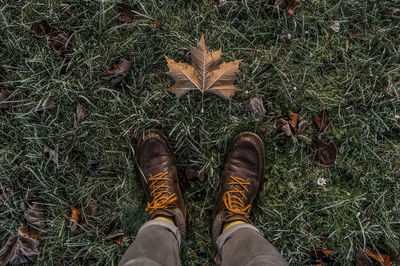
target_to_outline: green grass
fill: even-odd
[[[0,203],[0,243],[1,247],[25,219],[20,204],[25,200],[27,189],[38,192],[35,200],[44,204],[47,227],[35,264],[82,265],[87,257],[94,257],[103,265],[116,264],[146,218],[144,196],[136,170],[135,145],[129,140],[129,133],[137,133],[146,128],[158,128],[168,135],[175,150],[182,179],[186,168],[199,167],[204,169],[206,181],[193,180],[185,186],[184,195],[189,213],[189,229],[181,254],[184,265],[201,265],[208,262],[215,254],[210,232],[211,215],[224,158],[235,135],[245,130],[260,132],[261,127],[268,126],[270,133],[265,137],[267,179],[263,193],[253,213],[254,222],[292,265],[309,264],[308,250],[313,247],[329,248],[336,251],[336,265],[352,265],[357,249],[372,248],[388,254],[400,264],[400,125],[400,101],[390,94],[400,90],[400,16],[390,15],[390,7],[400,7],[399,1],[347,1],[307,0],[297,9],[294,16],[282,11],[275,15],[270,8],[274,1],[228,1],[225,12],[216,11],[211,1],[141,1],[143,15],[135,28],[127,28],[119,22],[115,1],[41,0],[26,1],[0,0],[0,88],[15,89],[12,109],[0,114],[0,185],[9,185],[13,192]],[[211,50],[222,48],[224,61],[243,58],[237,84],[240,90],[229,102],[209,93],[205,98],[205,113],[201,114],[201,93],[193,92],[179,100],[165,90],[174,81],[164,73],[168,70],[163,55],[185,62],[190,61],[189,45],[196,45],[202,31]],[[335,142],[338,152],[336,164],[328,170],[317,169],[309,159],[309,145],[316,132],[310,128],[307,136],[294,145],[286,137],[274,135],[273,128],[276,118],[266,118],[258,123],[246,108],[246,100],[253,96],[263,97],[269,116],[286,115],[288,110],[301,110],[301,119],[309,120],[322,109],[327,109],[332,124],[325,137]],[[44,18],[74,36],[74,50],[65,58],[56,56],[44,39],[36,38],[29,30],[31,23]],[[72,235],[62,214],[70,205],[83,209],[85,198],[89,195],[99,201],[98,214],[87,226]],[[131,72],[121,84],[112,87],[105,69],[123,57],[133,62]],[[113,222],[129,236],[121,247],[105,239],[104,231]],[[86,118],[77,130],[73,129],[74,113],[78,102],[86,108]],[[44,145],[56,149],[59,157],[59,167],[43,158]],[[32,103],[54,102],[58,108],[42,112],[32,112]],[[330,28],[331,18],[337,14],[341,30],[336,33]],[[62,4],[72,5],[73,17],[65,13]],[[323,187],[317,185],[317,180],[322,177],[328,181]],[[349,32],[360,33],[354,40],[349,38]],[[162,28],[149,23],[153,20],[161,22]],[[345,51],[345,39],[349,39],[349,49]],[[265,44],[269,41],[273,45],[267,49]]]

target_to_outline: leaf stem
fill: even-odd
[[[202,106],[201,113],[204,113],[204,93],[202,93]]]

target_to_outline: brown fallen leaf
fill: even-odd
[[[334,262],[334,256],[333,258],[334,252],[334,251],[328,249],[320,248],[313,248],[309,250],[309,253],[310,257],[313,261],[313,263],[319,263],[323,264],[330,263]]]
[[[73,14],[73,11],[71,7],[69,7],[65,9],[66,14],[70,16],[74,15]]]
[[[9,96],[13,93],[10,91],[6,90],[2,89],[4,90],[1,90],[0,95],[0,109],[9,109],[11,107],[11,103],[7,102],[7,98],[9,98]]]
[[[349,32],[349,37],[352,39],[356,38],[359,34],[359,32],[354,31],[350,31],[352,32]]]
[[[374,259],[379,262],[382,266],[392,266],[392,263],[389,255],[383,253],[379,253],[375,251],[370,249],[366,249],[365,251],[364,249],[364,254],[365,254],[370,257]]]
[[[261,132],[266,136],[269,134],[269,130],[267,126],[260,128]]]
[[[299,115],[300,114],[289,111],[289,121],[286,120],[281,118],[280,119],[276,121],[275,127],[277,133],[283,133],[288,137],[289,137],[292,142],[295,143],[298,141],[297,138],[299,136],[304,136],[308,135],[306,130],[308,126],[308,122],[304,121],[299,122]]]
[[[330,121],[327,114],[325,110],[321,110],[318,114],[317,116],[313,116],[312,118],[314,127],[318,132],[325,133],[328,128],[329,128],[330,122]]]
[[[126,23],[131,24],[137,21],[140,17],[139,13],[141,13],[141,12],[140,8],[136,5],[132,7],[127,4],[123,3],[119,3],[118,5],[117,3],[117,10],[120,14],[119,18],[119,21]]]
[[[85,210],[85,214],[86,214],[90,216],[95,216],[97,213],[97,200],[95,200],[90,196],[89,195],[86,199]]]
[[[336,148],[335,144],[331,141],[329,141],[326,139],[322,139],[314,138],[310,146],[313,152],[311,158],[311,159],[315,164],[321,168],[327,168],[331,167],[334,163],[336,159]]]
[[[34,202],[35,203],[30,204],[26,203],[21,204],[24,211],[24,216],[25,218],[28,222],[29,226],[33,227],[37,231],[37,235],[39,235],[42,230],[46,227],[46,222],[44,218],[43,209],[43,208],[42,204]]]
[[[53,26],[51,26],[47,20],[42,20],[32,23],[30,30],[34,33],[36,37],[42,37],[49,34],[54,30]]]
[[[154,25],[158,27],[161,27],[162,26],[160,22],[156,21],[152,21],[150,24]]]
[[[111,75],[114,75],[115,77],[111,82],[111,84],[116,84],[122,81],[127,75],[131,67],[132,63],[131,61],[123,59],[119,63],[115,64],[114,64],[112,69],[107,69],[107,73]]]
[[[373,264],[371,260],[369,258],[362,250],[358,250],[356,254],[355,261],[355,266],[373,266]]]
[[[212,4],[214,8],[221,12],[225,11],[226,7],[226,0],[219,0],[212,3]]]
[[[114,222],[111,223],[105,228],[104,233],[106,237],[107,240],[110,240],[121,246],[123,245],[123,242],[126,237],[127,237],[124,233],[124,232],[121,228],[121,227],[120,223],[114,221]]]
[[[280,8],[280,9],[284,9],[286,10],[292,15],[294,14],[294,10],[301,5],[299,1],[297,0],[275,0],[274,6]],[[276,12],[276,7],[274,11]]]
[[[400,8],[398,8],[392,7],[391,9],[391,13],[390,11],[391,15],[398,15],[396,14],[400,13]]]
[[[48,36],[47,41],[48,45],[53,48],[54,51],[57,55],[62,56],[64,55],[70,50],[71,46],[71,42],[70,37],[66,32],[59,30],[52,33]]]
[[[85,116],[85,111],[84,107],[80,104],[78,104],[76,108],[76,113],[74,117],[74,124],[73,128],[76,129],[77,129],[81,122],[84,120]]]
[[[262,99],[259,97],[253,97],[248,100],[248,108],[252,111],[253,111],[256,117],[256,121],[261,121],[266,112]]]
[[[122,230],[118,230],[111,233],[112,234],[107,235],[106,239],[108,239],[114,242],[120,246],[124,245],[123,244],[124,239],[127,237],[123,232]]]
[[[236,78],[236,75],[239,70],[239,65],[242,60],[238,60],[227,63],[223,63],[219,65],[221,58],[221,49],[212,52],[208,51],[205,42],[204,34],[203,33],[196,47],[190,46],[191,57],[192,65],[181,62],[177,62],[167,56],[164,57],[167,61],[169,70],[167,74],[173,78],[175,82],[173,86],[167,89],[170,92],[175,94],[178,99],[188,93],[191,90],[199,90],[202,94],[202,107],[201,112],[204,112],[204,92],[211,92],[226,99],[228,99],[239,89],[235,86],[233,84]]]
[[[197,179],[203,182],[205,178],[203,169],[199,166],[193,166],[189,168],[188,168],[185,170],[187,179],[190,181]]]
[[[70,206],[69,208],[70,212],[70,215],[66,214],[69,212],[67,210],[63,215],[70,223],[70,229],[72,233],[75,233],[77,231],[78,227],[78,226],[82,220],[80,211],[74,207]]]
[[[297,113],[295,113],[291,111],[289,111],[289,124],[294,128],[296,128],[297,125],[299,120],[299,114]]]
[[[22,225],[18,230],[17,234],[9,238],[4,247],[0,251],[0,264],[5,265],[9,263],[12,264],[20,264],[25,263],[32,259],[34,256],[38,255],[38,248],[39,242],[31,237],[27,234],[27,230]]]
[[[45,146],[44,149],[43,153],[44,153],[45,158],[49,160],[47,161],[52,161],[57,167],[58,165],[58,155],[56,151],[47,146]]]

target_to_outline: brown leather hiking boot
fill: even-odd
[[[249,132],[243,132],[236,137],[232,145],[231,150],[226,160],[224,169],[222,173],[219,192],[214,210],[214,219],[212,231],[214,242],[220,234],[224,223],[236,220],[240,220],[251,224],[250,215],[252,205],[259,191],[261,190],[264,177],[264,151],[263,142],[257,134]]]
[[[138,156],[139,172],[147,198],[147,206],[146,210],[149,214],[149,220],[161,215],[172,217],[180,231],[181,238],[184,239],[186,228],[186,210],[180,190],[176,166],[172,150],[166,140],[162,133],[153,129],[145,132],[143,136],[139,141],[138,146]]]

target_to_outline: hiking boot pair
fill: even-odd
[[[220,235],[224,224],[228,222],[239,220],[247,223],[251,223],[250,216],[252,205],[259,191],[261,190],[264,176],[264,150],[262,141],[258,135],[250,132],[243,132],[236,137],[232,145],[231,150],[226,160],[224,169],[222,174],[219,191],[214,211],[214,215],[212,231],[214,241]],[[162,133],[156,130],[148,130],[139,141],[138,146],[139,155],[138,159],[140,176],[147,196],[147,206],[146,210],[149,214],[149,220],[159,216],[166,216],[172,218],[180,231],[181,238],[184,239],[186,228],[186,209],[180,189],[176,166],[174,156],[171,148]]]

